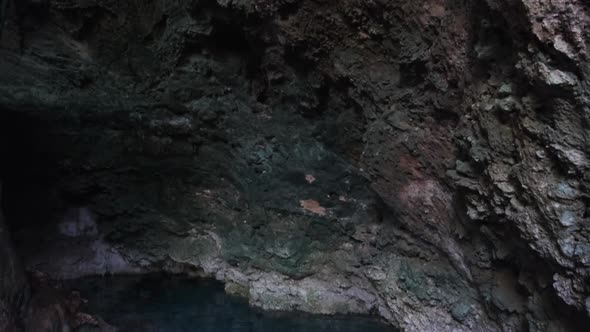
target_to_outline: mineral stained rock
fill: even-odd
[[[163,270],[211,276],[225,282],[227,291],[247,297],[255,307],[324,313],[372,313],[406,331],[584,331],[590,322],[590,166],[589,1],[488,0],[484,1],[424,0],[408,1],[358,0],[149,0],[11,1],[3,12],[0,59],[0,118],[5,210],[27,268],[63,278],[100,273],[134,273]]]

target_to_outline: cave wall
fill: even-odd
[[[23,160],[42,168],[43,194],[30,204],[48,206],[43,214],[14,220],[19,246],[30,269],[39,269],[64,278],[95,273],[144,271],[158,269],[204,273],[226,282],[228,290],[250,298],[251,304],[270,309],[295,309],[316,312],[371,312],[406,330],[558,331],[580,329],[588,320],[588,119],[588,4],[583,1],[354,1],[289,0],[283,1],[34,1],[9,6],[0,49],[0,108],[35,121],[35,132],[52,158]],[[31,182],[32,168],[13,167],[3,173],[17,184]]]
[[[9,235],[9,229],[5,223],[4,216],[0,207],[0,303],[0,330],[8,332],[18,331],[23,318],[26,313],[26,306],[28,302],[29,290],[23,267],[15,251]],[[2,185],[0,182],[0,201],[2,201]]]

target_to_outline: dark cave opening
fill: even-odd
[[[218,52],[224,52],[245,53],[249,52],[251,47],[245,32],[242,27],[238,24],[220,19],[214,19],[212,23],[213,28],[209,39],[210,41],[210,45]]]
[[[0,165],[0,180],[2,184],[2,209],[8,224],[13,232],[32,226],[44,224],[53,218],[59,205],[59,201],[52,189],[58,178],[58,146],[50,137],[48,124],[52,120],[44,119],[42,114],[29,114],[17,111],[0,111],[0,154],[2,158]]]

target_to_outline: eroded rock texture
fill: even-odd
[[[285,309],[327,313],[373,313],[406,331],[584,331],[590,312],[590,258],[588,190],[589,172],[588,1],[493,1],[419,0],[415,1],[237,0],[46,1],[11,2],[3,19],[0,88],[2,143],[8,163],[1,163],[6,193],[4,205],[28,267],[63,279],[88,274],[166,270],[205,274],[226,282],[227,291],[249,297],[251,304],[268,309]]]

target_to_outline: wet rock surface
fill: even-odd
[[[268,1],[64,1],[10,2],[2,19],[0,62],[0,129],[3,160],[0,171],[5,189],[4,210],[27,268],[65,279],[104,273],[179,272],[209,276],[224,282],[227,291],[247,297],[252,305],[271,310],[298,310],[319,313],[371,313],[406,331],[584,331],[590,313],[588,211],[588,127],[588,4],[583,1],[489,1],[466,4],[454,1],[328,1],[312,0]]]

